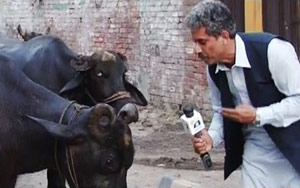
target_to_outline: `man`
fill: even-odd
[[[211,93],[211,100],[214,112],[211,124],[208,132],[205,131],[202,137],[193,139],[193,145],[196,153],[204,153],[219,145],[224,140],[226,152],[224,170],[225,179],[235,170],[241,166],[242,180],[243,187],[250,188],[300,188],[300,67],[297,56],[293,47],[290,43],[279,37],[268,33],[258,33],[252,34],[236,33],[236,27],[229,9],[221,1],[205,0],[200,2],[194,7],[186,18],[187,25],[191,30],[192,37],[196,45],[195,51],[198,55],[208,66],[208,83]]]

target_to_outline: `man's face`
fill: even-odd
[[[206,32],[206,28],[202,27],[200,28],[191,30],[193,40],[195,43],[195,52],[198,56],[200,58],[207,64],[210,65],[215,64],[221,61],[222,59],[224,48],[224,40],[222,36],[215,37],[207,34]]]

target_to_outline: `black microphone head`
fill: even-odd
[[[194,115],[193,111],[194,109],[192,104],[186,104],[183,108],[183,112],[185,115],[185,116],[189,118],[193,116]]]

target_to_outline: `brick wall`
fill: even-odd
[[[206,83],[205,68],[203,64],[198,62],[193,52],[193,43],[191,40],[189,30],[185,28],[183,21],[185,14],[200,0],[80,0],[2,0],[0,3],[0,32],[14,38],[20,38],[17,34],[16,27],[20,24],[26,30],[44,33],[47,27],[51,28],[50,34],[58,36],[64,40],[70,48],[79,53],[85,54],[89,54],[102,48],[107,49],[116,50],[128,56],[130,69],[129,74],[130,79],[144,94],[153,105],[168,105],[175,109],[187,102],[193,102],[200,108],[205,117],[210,116],[210,105]]]

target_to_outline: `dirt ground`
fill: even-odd
[[[183,180],[199,184],[199,188],[228,188],[239,187],[240,172],[237,171],[231,175],[229,179],[225,181],[223,179],[223,167],[224,151],[222,147],[211,152],[211,156],[213,163],[213,167],[210,171],[204,170],[202,163],[197,154],[194,153],[191,143],[191,137],[184,132],[179,118],[179,114],[169,109],[163,108],[159,109],[149,105],[147,108],[140,108],[140,120],[136,123],[131,125],[136,152],[133,166],[129,169],[128,176],[128,188],[158,188],[160,182],[163,177],[169,177],[174,179],[177,181]],[[23,175],[19,177],[16,188],[46,188],[46,177],[45,170],[37,173]]]

